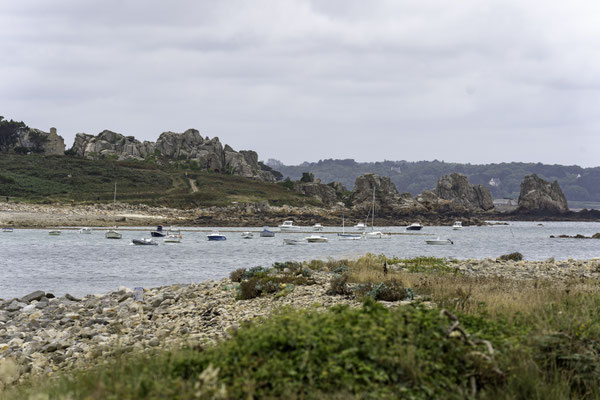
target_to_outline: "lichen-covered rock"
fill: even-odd
[[[522,183],[518,203],[518,211],[528,213],[534,212],[557,213],[561,213],[569,211],[566,198],[560,186],[557,181],[551,183],[540,178],[536,174],[532,174],[525,177]]]
[[[494,208],[492,197],[488,189],[482,185],[471,185],[465,175],[457,173],[453,173],[442,177],[438,180],[434,193],[441,199],[448,200],[456,205],[460,205],[468,209],[482,210],[487,211]]]
[[[350,199],[353,209],[369,209],[373,201],[373,195],[375,192],[375,207],[383,209],[386,213],[399,207],[401,198],[395,186],[391,181],[389,177],[384,177],[369,173],[356,178],[354,188]]]
[[[78,132],[71,150],[80,157],[95,159],[109,157],[115,157],[119,159],[145,159],[150,156],[156,156],[167,162],[186,161],[194,163],[201,169],[221,173],[227,173],[267,181],[276,181],[275,176],[270,172],[265,170],[259,165],[257,153],[249,150],[237,152],[227,145],[223,146],[218,137],[210,138],[203,138],[197,129],[189,129],[182,133],[170,132],[163,132],[159,137],[156,143],[147,141],[141,142],[132,137],[106,130],[95,136]]]
[[[294,189],[297,193],[312,197],[318,200],[324,204],[329,206],[333,205],[338,202],[338,197],[336,192],[334,188],[326,184],[323,184],[319,182],[296,182],[294,185]]]
[[[41,130],[29,128],[21,131],[17,140],[16,146],[25,149],[29,149],[34,152],[38,152],[42,154],[51,155],[64,155],[65,151],[65,146],[64,139],[57,134],[56,128],[50,128],[50,132],[45,132]]]

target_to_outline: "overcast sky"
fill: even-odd
[[[239,1],[143,1],[21,0],[4,2],[0,8],[0,114],[44,130],[55,126],[70,148],[77,132],[97,134],[105,128],[143,140],[156,140],[161,132],[197,128],[203,136],[216,136],[236,149],[256,149],[260,159],[277,158],[288,165],[328,158],[353,158],[359,161],[396,160],[437,160],[478,163],[519,161],[598,166],[600,162],[600,1],[518,0],[305,1],[301,0]]]

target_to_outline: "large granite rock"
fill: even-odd
[[[471,185],[465,175],[457,173],[453,173],[442,177],[438,180],[434,193],[441,199],[451,201],[453,204],[462,206],[468,209],[481,210],[487,211],[494,208],[492,197],[488,189],[482,185]]]
[[[105,130],[96,136],[83,133],[76,134],[75,140],[71,150],[78,156],[91,159],[96,159],[110,157],[115,157],[120,160],[129,159],[142,159],[154,152],[155,145],[150,142],[140,142],[132,136],[126,136],[109,130]]]
[[[294,189],[297,193],[312,197],[318,200],[324,204],[324,205],[331,206],[337,203],[338,199],[338,196],[335,189],[331,186],[326,184],[321,183],[320,180],[317,180],[313,182],[294,182]]]
[[[567,201],[561,188],[557,181],[551,183],[540,178],[536,174],[532,174],[525,177],[522,183],[518,203],[518,212],[534,213],[538,212],[551,213],[560,213],[569,211]]]
[[[374,190],[375,192],[375,206],[387,212],[397,209],[400,205],[402,199],[395,186],[391,181],[389,177],[384,177],[369,173],[356,178],[353,192],[350,197],[350,201],[352,205],[353,209],[368,209],[372,206]]]
[[[50,132],[45,132],[41,130],[29,128],[21,131],[17,140],[16,146],[24,149],[28,149],[34,152],[49,155],[64,155],[65,149],[64,139],[57,134],[56,128],[50,128]]]
[[[95,136],[83,133],[77,133],[72,150],[77,156],[93,159],[111,157],[115,157],[120,160],[127,159],[144,159],[150,156],[159,157],[168,162],[180,161],[184,160],[196,163],[201,169],[215,172],[232,174],[267,181],[276,181],[275,176],[270,172],[265,170],[259,165],[257,153],[249,150],[237,152],[227,145],[223,146],[218,137],[210,138],[203,138],[197,129],[189,129],[182,133],[165,132],[160,135],[156,143],[147,141],[141,142],[132,137],[106,130]]]

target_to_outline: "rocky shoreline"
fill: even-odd
[[[294,286],[286,295],[269,295],[246,300],[237,300],[238,284],[227,278],[195,284],[173,285],[143,290],[143,301],[136,301],[134,292],[128,288],[102,295],[88,295],[80,299],[69,295],[58,298],[49,293],[37,291],[18,299],[0,300],[0,370],[9,371],[0,377],[0,387],[31,375],[50,374],[63,370],[86,367],[113,355],[134,351],[145,351],[160,347],[170,348],[184,344],[207,344],[228,336],[228,331],[236,328],[242,323],[271,313],[282,306],[298,308],[319,307],[326,308],[336,304],[360,305],[353,297],[326,294],[333,272],[310,271],[315,284]],[[448,264],[459,273],[474,277],[500,277],[505,279],[564,282],[586,279],[600,280],[600,259],[557,261],[501,261],[488,259],[454,261]],[[400,263],[388,267],[402,272],[405,266]],[[389,307],[410,302],[404,301],[385,303]]]

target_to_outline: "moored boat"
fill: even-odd
[[[365,237],[368,239],[389,239],[391,238],[391,234],[378,231],[373,231],[365,234]]]
[[[121,239],[123,235],[114,229],[109,229],[105,234],[105,238],[108,239]]]
[[[264,227],[262,231],[260,233],[260,237],[274,237],[275,235],[276,234],[267,227]]]
[[[292,239],[286,238],[284,239],[283,240],[283,244],[286,245],[305,245],[306,243],[305,241],[297,239]]]
[[[406,230],[415,231],[421,230],[424,227],[419,223],[413,223],[407,227]]]
[[[338,239],[341,240],[361,240],[363,236],[360,234],[354,234],[338,233]]]
[[[163,240],[164,243],[180,243],[182,238],[182,236],[180,235],[167,235]]]
[[[135,245],[157,245],[159,244],[152,239],[148,238],[142,238],[140,239],[132,239],[132,243]]]
[[[462,223],[461,221],[455,221],[453,225],[452,224],[452,229],[455,230],[459,230],[463,228]]]
[[[454,244],[452,240],[448,239],[440,239],[439,237],[436,239],[431,239],[425,240],[426,244],[431,245],[452,245]]]
[[[226,240],[226,237],[224,235],[214,232],[208,235],[207,236],[208,240],[211,241],[222,241]]]
[[[155,231],[152,231],[151,234],[152,237],[165,237],[166,235],[167,234],[163,231],[163,227],[160,225],[158,225]]]
[[[241,235],[242,238],[245,239],[252,239],[253,237],[253,233],[251,232],[242,232]]]
[[[354,226],[354,229],[361,231],[363,231],[367,228],[366,227],[365,223],[360,222],[358,223]]]
[[[328,239],[325,237],[321,235],[312,235],[307,237],[306,236],[305,240],[310,243],[324,243],[328,242]]]
[[[51,230],[47,233],[49,233],[49,235],[57,236],[61,235],[61,231],[59,230]]]
[[[2,232],[12,233],[15,230],[11,227],[4,227],[3,229],[2,227]]]
[[[91,234],[93,230],[89,227],[82,227],[79,231],[80,234]]]
[[[292,230],[296,228],[297,227],[293,226],[293,221],[289,220],[285,220],[281,225],[279,225],[280,230],[283,231],[288,231]]]
[[[317,224],[314,224],[312,228],[313,228],[314,231],[323,231],[323,226],[319,223],[315,223]]]

